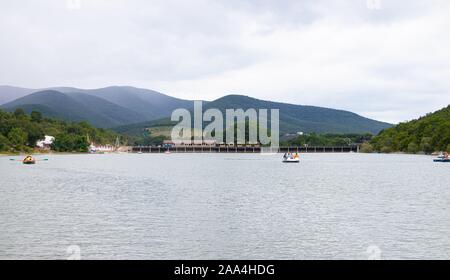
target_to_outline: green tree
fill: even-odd
[[[407,149],[408,153],[412,153],[414,154],[418,152],[419,150],[419,146],[414,142],[410,142],[408,145]]]
[[[44,138],[45,135],[43,131],[40,127],[31,125],[26,127],[27,135],[27,142],[28,146],[33,147],[36,145],[36,142]]]
[[[450,153],[450,144],[448,144],[446,151]]]
[[[40,112],[36,111],[32,111],[31,114],[31,121],[34,122],[41,122],[42,118],[42,114]]]
[[[14,115],[17,119],[17,117],[25,116],[25,113],[23,109],[21,108],[17,108],[16,110],[15,108]]]
[[[1,133],[0,136],[0,151],[7,151],[10,146],[9,140],[4,136]]]
[[[68,138],[67,135],[63,134],[58,134],[55,138],[55,139],[51,146],[51,149],[60,152],[69,150],[72,148],[69,146],[69,142],[70,143]]]
[[[26,144],[27,138],[28,137],[27,133],[20,128],[13,128],[8,134],[8,139],[14,149],[19,150],[21,150],[23,146],[27,145]]]
[[[430,137],[423,137],[421,141],[420,147],[422,151],[426,153],[430,153],[433,152],[434,149],[432,145],[432,138]]]
[[[60,134],[55,137],[55,140],[52,145],[51,148],[56,151],[61,152],[87,152],[88,150],[89,144],[87,141],[86,137],[82,135],[64,134]]]
[[[369,143],[363,143],[360,148],[360,152],[365,153],[372,153],[374,150],[373,146]]]
[[[71,151],[80,152],[88,152],[89,146],[90,145],[87,141],[87,140],[85,136],[77,135],[79,136],[75,136],[73,140],[73,150]]]

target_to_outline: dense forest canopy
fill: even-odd
[[[90,140],[98,144],[114,143],[118,134],[108,130],[95,128],[85,122],[75,123],[46,118],[43,118],[40,112],[34,111],[29,115],[25,113],[22,109],[17,109],[12,113],[5,112],[0,110],[0,152],[10,152],[31,151],[35,146],[37,141],[44,138],[45,135],[50,135],[56,138],[52,146],[52,150],[63,152],[87,152],[89,144],[87,139],[89,134]]]
[[[402,123],[394,127],[385,130],[371,140],[371,144],[374,150],[382,152],[398,152],[419,153],[417,152],[431,153],[435,151],[450,151],[450,105],[447,107],[413,121]]]

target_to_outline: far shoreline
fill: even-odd
[[[100,153],[78,152],[46,152],[42,153],[38,152],[25,153],[27,152],[11,153],[4,153],[0,153],[0,157],[17,157],[30,155],[34,156],[71,155],[95,155],[128,154],[133,154],[137,155],[148,154],[165,154],[163,153],[147,153],[127,152],[117,153],[113,152],[107,153]],[[435,152],[431,154],[419,153],[396,152],[388,153],[375,152],[367,153],[361,152],[357,153],[345,152],[315,152],[301,153],[298,154],[363,154],[386,155],[406,155],[429,156],[435,156],[441,153],[439,152]],[[170,154],[222,154],[222,153],[212,152],[174,152]],[[229,155],[230,154],[251,154],[258,155],[262,153],[237,153],[223,153]],[[281,155],[285,152],[279,152],[275,154],[279,154]]]

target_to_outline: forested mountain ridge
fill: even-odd
[[[430,113],[418,119],[407,122],[401,123],[391,128],[383,130],[381,133],[372,139],[371,144],[376,151],[387,152],[405,152],[414,153],[421,152],[430,153],[436,151],[450,151],[450,105],[433,113]]]
[[[245,110],[250,108],[261,109],[279,109],[280,119],[280,131],[282,134],[289,133],[303,132],[312,133],[368,133],[377,134],[380,130],[393,126],[390,124],[366,118],[348,111],[312,106],[299,105],[262,100],[242,95],[228,95],[208,103],[204,107],[205,109],[212,108],[216,108],[225,113],[225,109],[232,108],[241,108]]]

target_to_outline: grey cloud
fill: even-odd
[[[381,10],[369,10],[366,0],[314,1],[225,0],[221,1],[195,0],[191,1],[97,0],[81,0],[80,10],[67,9],[66,0],[23,1],[2,1],[0,12],[0,84],[9,84],[26,87],[39,88],[57,85],[89,88],[120,84],[126,84],[154,89],[181,97],[197,99],[213,99],[230,92],[246,94],[261,98],[342,108],[387,121],[400,121],[450,103],[450,57],[447,53],[450,46],[450,21],[447,15],[450,10],[450,2],[443,0],[428,1],[380,0]]]

